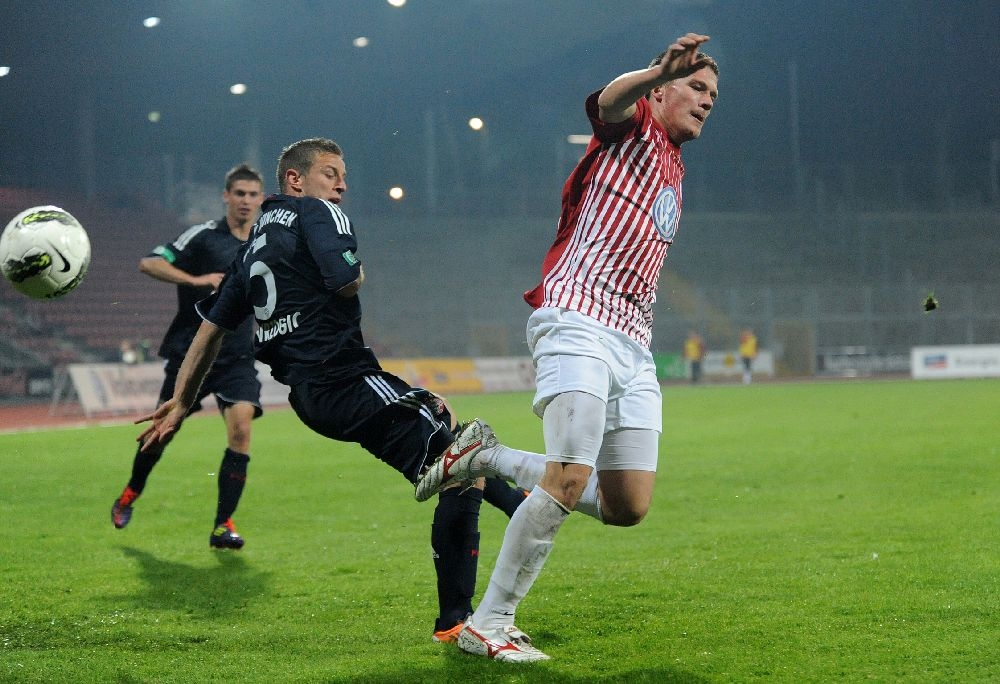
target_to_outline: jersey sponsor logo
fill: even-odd
[[[668,186],[659,192],[653,204],[652,216],[655,227],[660,236],[668,243],[672,242],[676,233],[679,216],[679,204],[676,191],[672,186]]]
[[[255,334],[259,343],[263,343],[273,339],[276,337],[290,333],[299,327],[299,319],[302,312],[294,312],[296,313],[286,315],[262,325],[258,328]]]

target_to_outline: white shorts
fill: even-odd
[[[536,392],[533,402],[533,411],[541,418],[548,403],[557,395],[572,391],[579,391],[594,395],[607,403],[605,433],[622,428],[647,429],[662,433],[662,397],[653,359],[650,351],[622,332],[616,331],[581,313],[563,308],[539,308],[532,313],[527,322],[527,342],[532,354],[536,373]]]

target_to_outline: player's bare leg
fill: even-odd
[[[605,524],[625,527],[635,525],[642,521],[649,509],[655,484],[655,472],[628,470],[613,471],[605,470],[597,474],[602,520]]]
[[[657,450],[659,445],[659,432],[647,429],[618,429],[605,433],[602,441],[600,462],[605,465],[597,474],[599,503],[601,518],[606,524],[617,526],[631,526],[639,523],[646,515],[651,504],[655,483],[656,474],[654,470],[641,470],[644,464],[653,464],[646,467],[655,467]],[[588,499],[585,492],[581,505]],[[627,468],[632,464],[636,468]]]

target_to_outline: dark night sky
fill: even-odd
[[[702,139],[685,150],[698,169],[711,169],[720,193],[762,169],[786,178],[790,152],[789,64],[797,68],[801,156],[809,167],[908,165],[920,169],[944,161],[985,177],[991,140],[1000,138],[1000,4],[994,0],[757,1],[745,0],[411,0],[399,10],[381,0],[260,2],[256,1],[0,2],[0,63],[12,69],[0,82],[0,185],[81,187],[88,164],[98,186],[149,181],[142,161],[172,155],[188,161],[185,173],[202,182],[217,182],[227,167],[254,153],[268,178],[281,145],[312,135],[332,136],[346,148],[352,192],[379,194],[391,183],[420,184],[432,145],[442,169],[484,163],[481,180],[504,191],[563,177],[576,148],[558,149],[566,134],[588,131],[581,104],[585,96],[621,72],[641,67],[680,33],[690,30],[712,35],[707,50],[721,63],[720,99]],[[487,136],[473,134],[463,123],[476,114],[487,120]],[[227,89],[235,81],[248,84],[248,94],[235,98]],[[153,15],[163,18],[159,27],[145,30],[141,19]],[[359,50],[350,41],[363,34],[372,41]],[[158,125],[146,120],[151,109],[163,113]]]

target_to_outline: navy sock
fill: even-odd
[[[475,488],[464,490],[457,487],[440,492],[432,526],[431,541],[437,578],[439,606],[439,616],[435,623],[435,631],[449,629],[461,622],[472,612],[472,598],[475,592],[480,536],[478,528],[479,511],[483,496],[481,491]]]
[[[152,470],[161,457],[163,452],[159,449],[149,452],[141,452],[141,443],[137,450],[134,458],[131,476],[128,482],[128,487],[133,490],[136,494],[140,494],[146,485],[147,480]]]
[[[249,455],[240,453],[227,448],[220,466],[218,478],[218,489],[219,493],[215,523],[216,527],[231,517],[236,509],[242,494],[246,480]]]
[[[504,512],[508,517],[512,516],[517,507],[522,503],[527,495],[527,491],[511,485],[505,480],[495,477],[489,477],[485,479],[484,500]]]

